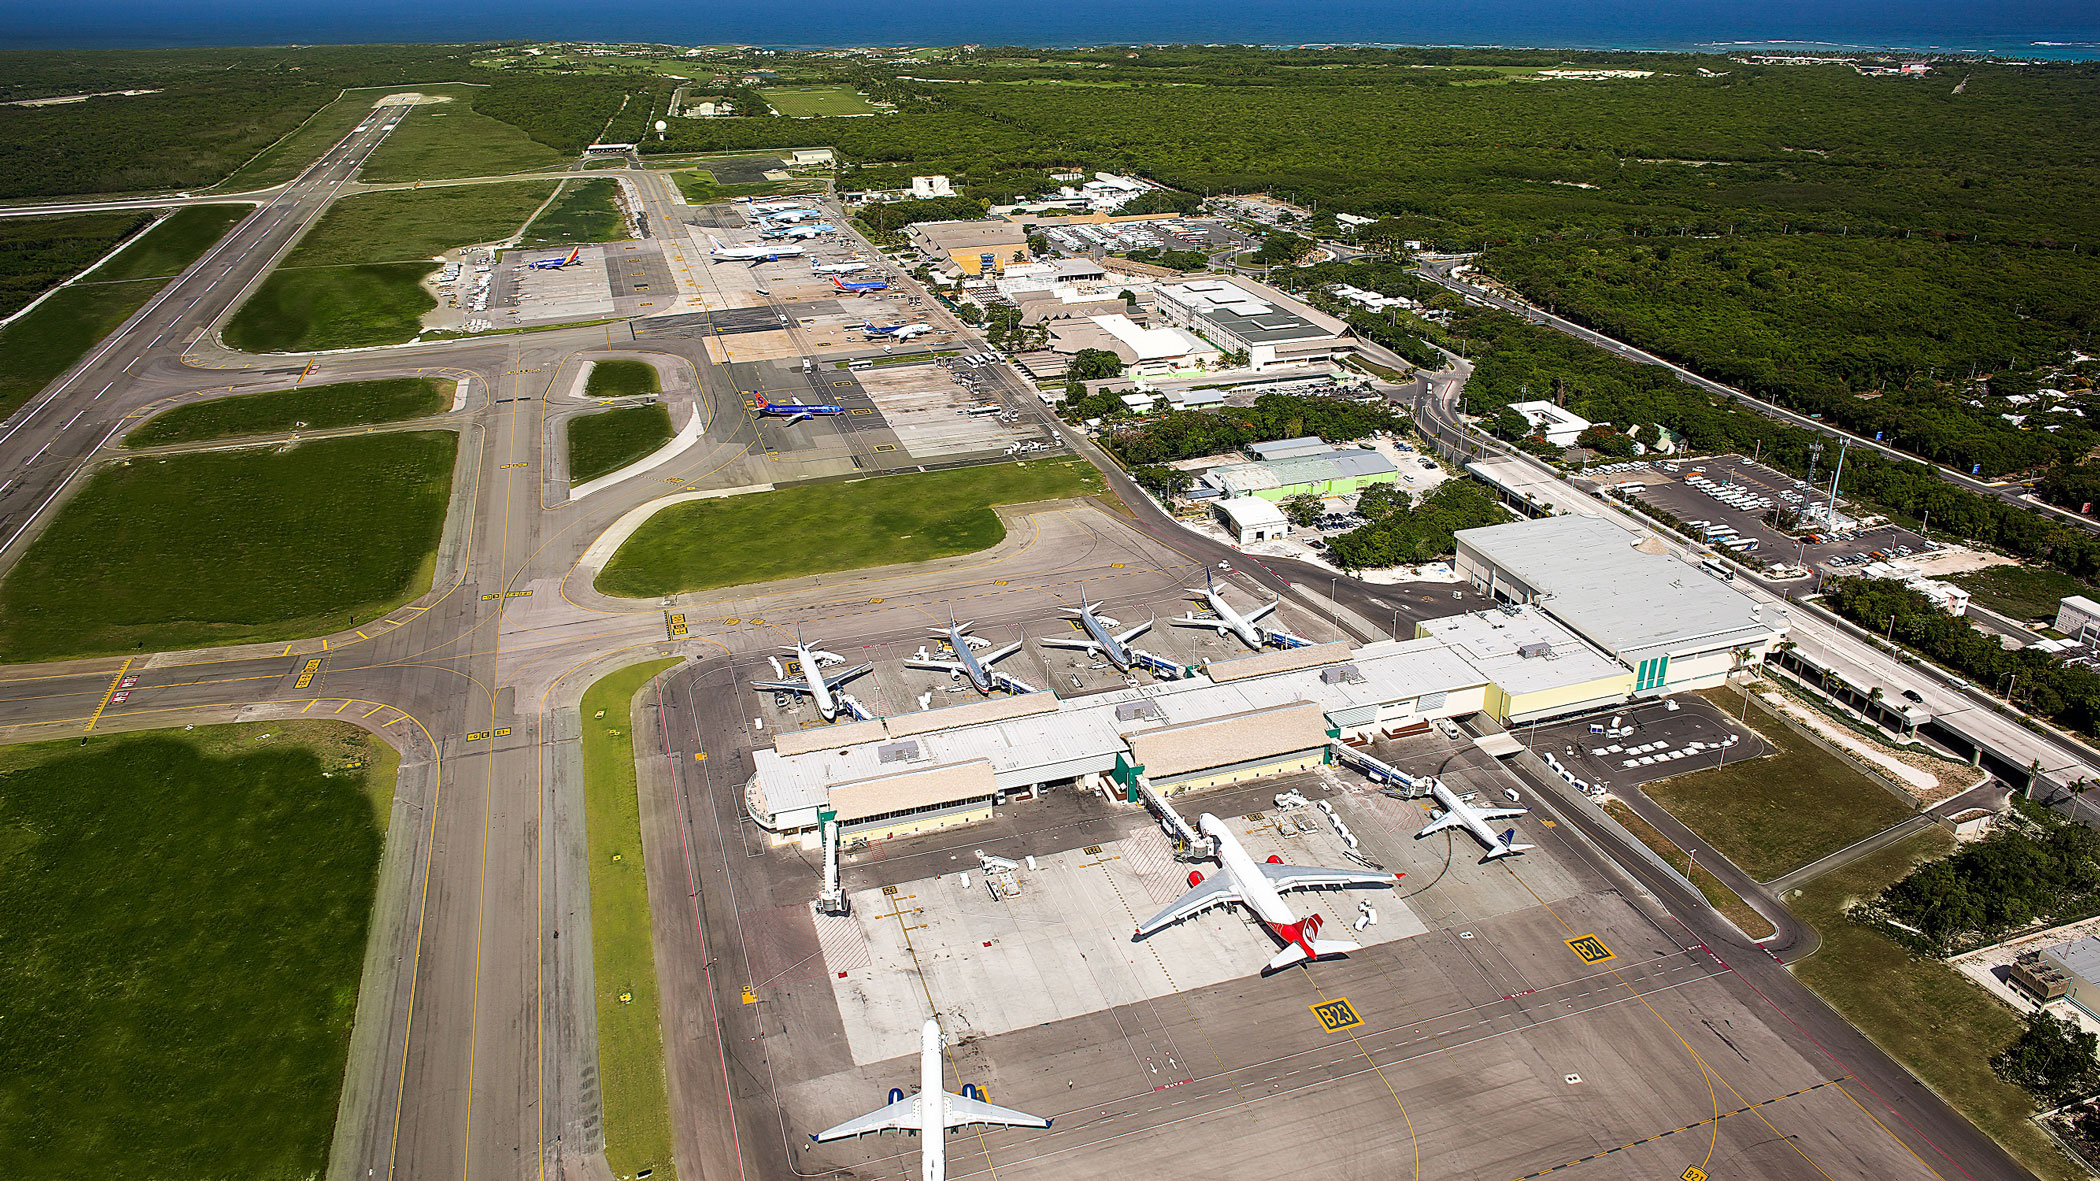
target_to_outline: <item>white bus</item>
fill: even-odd
[[[1735,580],[1735,574],[1716,558],[1708,557],[1702,560],[1702,568],[1708,573],[1724,581],[1731,581]]]
[[[971,417],[983,417],[1001,414],[1002,408],[999,404],[982,404],[971,406],[962,412]]]

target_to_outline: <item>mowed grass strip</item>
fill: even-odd
[[[282,391],[236,395],[180,406],[155,416],[125,438],[125,446],[148,447],[301,429],[322,430],[411,419],[439,413],[451,405],[451,383],[429,378],[401,378],[313,385]]]
[[[1763,717],[1753,727],[1777,752],[1691,772],[1647,785],[1641,790],[1757,880],[1768,881],[1854,843],[1910,816],[1913,810],[1864,773],[1774,719]],[[1734,692],[1715,692],[1711,697],[1726,710],[1741,702]]]
[[[619,549],[596,580],[597,589],[615,596],[648,597],[898,563],[917,562],[983,550],[1003,540],[1005,530],[992,506],[1089,495],[1101,491],[1100,473],[1077,459],[1048,459],[790,488],[756,494],[673,505],[650,518]]]
[[[531,138],[518,127],[475,111],[471,102],[478,88],[446,87],[452,101],[414,106],[368,159],[360,177],[371,184],[495,175],[562,166],[568,156]],[[431,89],[416,88],[419,93],[437,93]]]
[[[433,259],[445,251],[473,244],[503,240],[515,233],[554,192],[555,181],[526,181],[367,193],[336,202],[283,261],[287,268]]]
[[[223,334],[226,344],[247,353],[296,352],[378,346],[409,341],[421,331],[422,317],[438,305],[421,282],[439,267],[430,261],[281,270],[271,273],[228,322]]]
[[[1736,892],[1705,868],[1697,866],[1696,861],[1624,804],[1615,800],[1606,804],[1606,811],[1637,838],[1679,872],[1685,874],[1698,887],[1708,903],[1753,939],[1764,939],[1775,932],[1774,926],[1746,902]]]
[[[421,318],[437,305],[422,283],[439,265],[430,259],[450,249],[510,238],[555,189],[552,182],[524,182],[366,194],[337,202],[229,320],[223,336],[233,348],[258,353],[368,347],[410,341],[421,331]]]
[[[1795,915],[1821,933],[1821,948],[1792,968],[1797,976],[1845,1018],[2046,1181],[2073,1181],[2088,1175],[2073,1166],[2029,1120],[2035,1106],[2026,1092],[1997,1078],[1988,1060],[2020,1033],[2021,1019],[1943,961],[1919,956],[1844,916],[1847,904],[1873,898],[1917,864],[1949,853],[1952,838],[1931,828],[1809,883],[1784,901]]]
[[[309,636],[356,626],[428,589],[445,514],[457,441],[452,432],[403,432],[314,441],[290,449],[264,448],[137,459],[101,470],[60,510],[0,586],[0,660],[21,661],[187,648]]]
[[[168,1181],[262,1181],[323,1175],[343,1079],[382,842],[374,801],[392,798],[392,762],[376,739],[344,723],[274,722],[116,735],[0,748],[0,1013],[0,1177],[152,1177]]]
[[[616,672],[594,683],[583,696],[581,710],[593,957],[606,1157],[615,1177],[632,1177],[652,1169],[654,1177],[675,1181],[658,983],[654,966],[651,919],[640,831],[637,771],[631,735],[633,701],[649,679],[680,662],[674,658],[649,662]]]
[[[654,366],[644,361],[632,360],[602,360],[594,362],[586,383],[585,392],[588,396],[608,398],[660,393],[659,376]]]
[[[165,287],[165,282],[82,282],[53,293],[51,297],[0,330],[0,417],[8,416],[86,356],[93,347]],[[167,219],[144,233],[123,253],[158,259],[155,268],[172,275],[184,269],[217,239],[204,240],[195,227],[214,216],[227,219],[227,224],[245,214],[245,207],[197,207],[219,212],[192,220]]]
[[[532,247],[608,242],[628,239],[627,221],[618,204],[618,183],[610,179],[601,178],[565,183],[565,190],[526,230],[522,245]]]
[[[105,263],[84,276],[84,282],[110,282],[159,277],[173,279],[253,211],[253,207],[244,205],[199,205],[177,210]]]
[[[659,404],[619,408],[569,419],[567,431],[571,484],[577,485],[624,468],[661,448],[674,435],[667,407]]]

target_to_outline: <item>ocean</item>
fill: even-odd
[[[986,44],[1056,47],[1108,44],[1177,43],[1446,45],[1724,52],[1767,50],[1826,52],[1884,49],[2072,60],[2100,59],[2100,7],[2089,0],[1980,3],[1945,0],[1452,0],[1019,0],[706,0],[691,4],[633,0],[327,0],[19,0],[0,7],[0,45],[16,48],[192,46],[553,39],[698,45],[744,43],[781,47]]]

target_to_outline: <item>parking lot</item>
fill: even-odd
[[[1120,253],[1136,249],[1155,249],[1211,253],[1249,248],[1253,239],[1224,223],[1208,219],[1172,218],[1118,223],[1081,223],[1046,227],[1043,232],[1057,251],[1065,254],[1088,255],[1101,251]]]
[[[1794,564],[1840,571],[1885,557],[1899,560],[1934,548],[1917,532],[1894,524],[1834,531],[1813,524],[1827,502],[1827,484],[1820,495],[1806,482],[1740,456],[1726,455],[1702,459],[1660,459],[1625,461],[1588,469],[1587,479],[1601,489],[1616,490],[1620,496],[1653,504],[1677,517],[1694,537],[1704,536],[1716,551],[1746,562]],[[1778,511],[1801,513],[1811,509],[1809,525],[1791,535],[1775,527],[1767,518]],[[1852,508],[1842,497],[1836,505],[1841,518]]]
[[[1512,730],[1534,753],[1550,754],[1580,780],[1606,789],[1634,786],[1677,775],[1761,756],[1770,749],[1758,735],[1702,696],[1688,694],[1580,719]]]

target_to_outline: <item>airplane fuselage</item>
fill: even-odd
[[[1214,590],[1206,589],[1204,593],[1209,609],[1218,619],[1221,633],[1228,632],[1238,638],[1251,649],[1258,651],[1264,647],[1264,638],[1258,626],[1247,619],[1226,603],[1221,595]]]
[[[947,631],[947,639],[956,656],[957,661],[972,684],[980,694],[990,695],[995,687],[990,672],[977,657],[963,630],[959,628],[952,628]]]
[[[1432,781],[1430,785],[1433,796],[1441,808],[1449,815],[1457,817],[1459,825],[1486,847],[1488,859],[1508,856],[1530,846],[1515,845],[1503,834],[1495,832],[1482,810],[1467,804],[1461,796],[1440,782]],[[1498,810],[1505,815],[1518,814],[1522,809]]]
[[[1081,611],[1079,620],[1083,628],[1098,647],[1099,653],[1120,671],[1128,672],[1132,664],[1132,658],[1128,647],[1116,637],[1115,633],[1095,615],[1089,606]]]
[[[818,707],[820,714],[827,722],[834,719],[838,710],[838,704],[825,680],[819,663],[812,650],[797,644],[795,651],[799,670],[808,688],[808,692]]]
[[[922,1181],[945,1181],[946,1095],[943,1085],[943,1066],[941,1052],[941,1035],[937,1020],[929,1019],[922,1028],[920,1097]]]
[[[1212,814],[1204,813],[1198,818],[1198,829],[1216,842],[1218,859],[1246,904],[1272,931],[1288,942],[1294,937],[1281,929],[1296,923],[1296,917],[1271,885],[1267,877],[1239,843],[1229,827]]]

